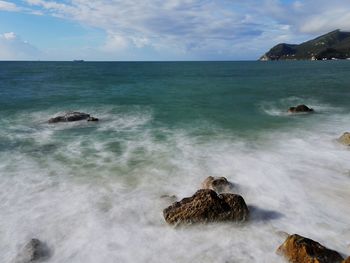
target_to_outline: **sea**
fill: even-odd
[[[11,262],[30,238],[38,238],[49,247],[51,256],[44,262],[57,263],[102,263],[113,262],[130,263],[151,262],[206,263],[285,262],[275,251],[285,240],[285,233],[292,234],[296,233],[313,239],[345,256],[350,254],[350,148],[338,143],[337,138],[350,129],[350,61],[218,62],[0,62],[0,262]],[[243,196],[250,210],[250,219],[246,224],[216,223],[177,227],[170,226],[164,221],[163,210],[173,202],[164,196],[176,196],[178,200],[193,195],[207,176],[223,176],[234,184],[234,192]],[[81,111],[100,119],[97,123],[84,121],[50,124],[47,120],[68,111]],[[287,114],[288,107],[305,104],[315,110],[313,114]]]

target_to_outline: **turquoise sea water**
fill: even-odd
[[[345,254],[350,254],[350,206],[350,151],[334,140],[350,128],[350,61],[309,61],[305,62],[100,62],[0,62],[0,255],[9,263],[27,238],[37,237],[47,242],[54,253],[48,262],[282,262],[274,251],[283,240],[278,231],[303,234]],[[237,185],[236,191],[241,194],[252,209],[252,218],[249,224],[237,227],[231,224],[216,224],[185,229],[174,229],[163,222],[162,211],[170,202],[160,197],[165,194],[176,195],[179,199],[192,195],[207,176],[224,176]],[[84,122],[48,124],[46,120],[69,110],[88,112],[101,120],[97,123]],[[288,115],[287,109],[298,104],[305,104],[315,109],[315,114]]]

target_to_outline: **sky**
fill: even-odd
[[[273,46],[279,43],[299,43],[336,29],[350,31],[350,0],[184,0],[64,0],[60,1],[42,0],[18,0],[14,1],[0,0],[0,60],[69,60],[80,59],[98,61],[160,61],[205,60],[256,60]]]

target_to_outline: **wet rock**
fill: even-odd
[[[349,132],[345,132],[342,136],[338,138],[338,142],[339,142],[344,145],[349,146],[350,146],[350,134]]]
[[[35,239],[32,239],[24,246],[20,252],[16,257],[14,261],[16,263],[25,263],[36,262],[40,262],[50,257],[50,253],[49,249],[46,244],[37,239],[33,238]]]
[[[289,113],[301,113],[306,112],[311,113],[309,112],[314,112],[314,110],[313,109],[306,106],[307,105],[301,104],[303,105],[299,105],[295,107],[290,107],[288,110]]]
[[[61,116],[57,116],[48,120],[49,123],[67,122],[71,122],[83,120],[94,121],[98,121],[98,119],[91,116],[90,115],[90,114],[79,112],[67,112],[67,113]]]
[[[215,222],[226,221],[243,222],[248,219],[249,211],[244,199],[239,195],[226,193],[218,195],[216,192],[210,189],[200,189],[191,197],[185,198],[178,202],[176,202],[164,210],[163,213],[166,222],[173,225],[198,223]]]
[[[218,193],[224,193],[231,192],[233,189],[233,184],[230,182],[224,177],[217,177],[209,176],[202,182],[201,187],[203,189],[209,189],[213,190]]]
[[[342,256],[338,252],[329,249],[325,247],[319,243],[310,239],[306,238],[296,234],[293,234],[288,237],[282,245],[278,248],[277,253],[284,256],[289,262],[296,263],[341,263],[343,260]]]
[[[89,121],[99,121],[99,119],[94,117],[90,117],[86,120]]]

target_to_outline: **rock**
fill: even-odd
[[[94,117],[90,117],[86,120],[89,121],[99,121],[99,119]]]
[[[59,116],[51,118],[47,121],[50,123],[52,123],[65,122],[65,120],[63,116]]]
[[[68,112],[62,116],[59,116],[49,119],[49,123],[68,122],[80,121],[81,120],[94,121],[98,121],[98,119],[94,117],[90,116],[90,114],[88,114],[80,112]]]
[[[200,189],[191,197],[185,198],[178,202],[174,203],[162,212],[167,223],[174,225],[197,223],[215,222],[226,221],[243,222],[248,219],[249,211],[244,199],[239,195],[226,193],[218,195],[216,192],[210,189]]]
[[[346,258],[342,263],[350,263],[350,256]]]
[[[278,248],[277,253],[284,256],[289,262],[296,263],[341,263],[343,260],[342,256],[338,252],[329,249],[323,246],[317,242],[307,238],[301,236],[296,234],[293,234],[288,237],[282,245]]]
[[[345,132],[342,136],[338,138],[338,142],[347,146],[350,146],[350,134],[349,132]]]
[[[296,113],[309,112],[313,112],[315,111],[311,108],[307,107],[308,106],[301,104],[303,105],[299,105],[295,107],[290,107],[288,110],[289,113]]]
[[[24,263],[37,262],[41,261],[50,257],[50,252],[48,247],[44,243],[39,240],[34,238],[29,241],[23,248],[17,256],[14,262],[17,263]]]
[[[209,176],[202,182],[201,187],[203,189],[209,189],[213,190],[218,193],[224,193],[231,192],[233,188],[233,184],[228,181],[225,177],[217,177]]]

